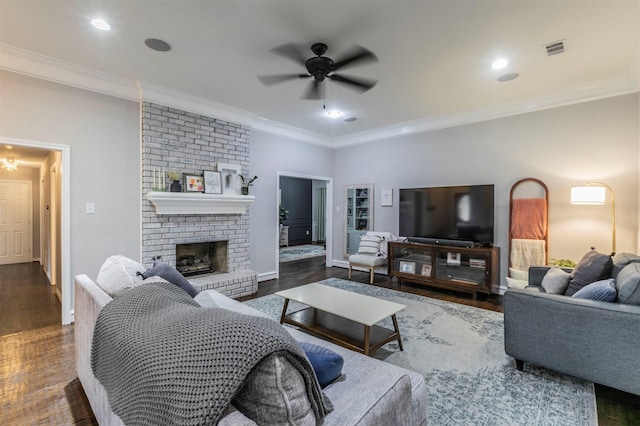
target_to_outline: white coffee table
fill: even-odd
[[[369,355],[390,341],[397,340],[401,351],[403,348],[396,313],[404,309],[404,305],[316,283],[314,283],[274,293],[285,299],[280,322],[291,324],[324,337],[335,343],[353,350]],[[291,300],[304,304],[308,307],[294,312],[286,313]],[[394,329],[374,325],[388,317],[392,318]]]

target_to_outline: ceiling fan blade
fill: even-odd
[[[309,87],[308,92],[307,90],[306,94],[301,98],[311,100],[316,100],[321,99],[320,87],[321,83],[315,80],[314,80]]]
[[[327,77],[334,81],[350,85],[354,89],[359,91],[364,92],[372,88],[377,84],[377,80],[353,77],[347,77],[343,75],[332,74]]]
[[[305,66],[305,62],[309,55],[308,48],[296,43],[288,43],[271,49],[272,52],[276,53],[301,65],[304,67]]]
[[[377,57],[374,53],[363,47],[356,44],[345,56],[343,53],[343,57],[334,61],[333,70],[337,70],[346,66],[351,66],[363,64],[369,62],[377,62]]]
[[[262,75],[256,76],[263,85],[268,86],[290,80],[297,79],[308,78],[312,76],[305,74],[279,74],[275,75]]]

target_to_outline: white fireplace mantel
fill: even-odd
[[[250,204],[255,201],[255,197],[250,195],[209,194],[201,193],[165,192],[148,192],[146,198],[155,205],[156,214],[162,215],[185,214],[244,214]]]

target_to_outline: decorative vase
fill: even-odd
[[[241,189],[241,194],[244,195],[248,195],[249,193],[249,187],[247,186],[242,186]]]
[[[170,187],[170,191],[173,192],[182,192],[182,187],[181,183],[177,180],[173,180],[173,181]]]

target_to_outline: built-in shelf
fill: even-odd
[[[250,195],[209,194],[199,193],[167,192],[148,192],[146,198],[155,205],[156,214],[162,215],[183,214],[244,214],[250,204],[254,202],[255,197]]]

